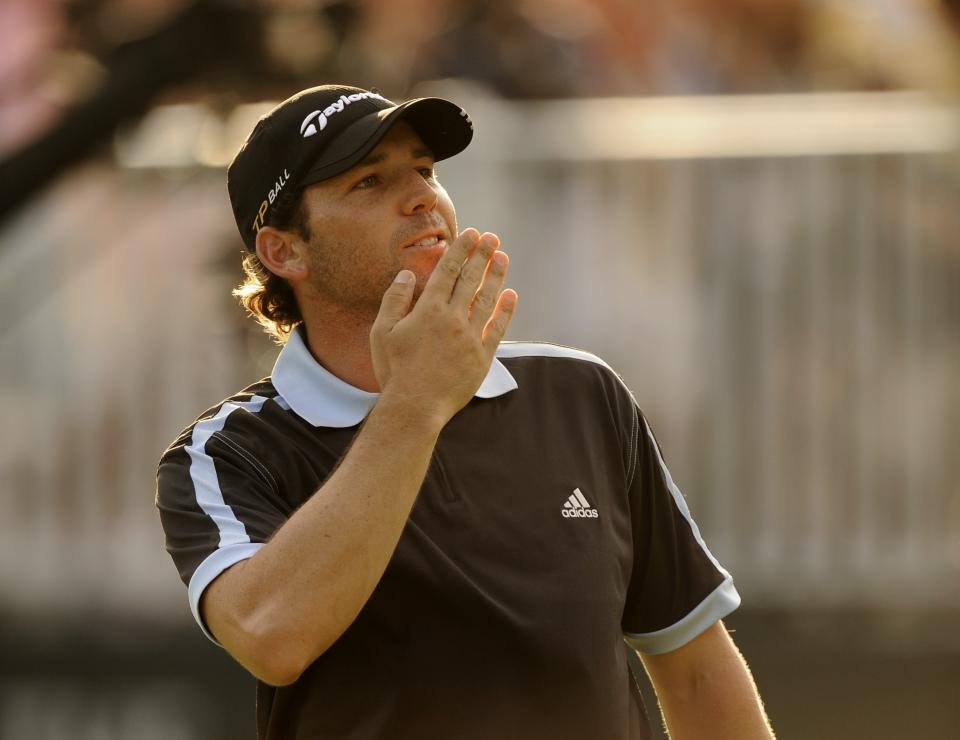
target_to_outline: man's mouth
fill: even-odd
[[[403,250],[414,249],[434,249],[446,247],[446,241],[443,234],[438,233],[434,233],[422,236],[404,246]]]

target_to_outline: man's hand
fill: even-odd
[[[374,370],[382,393],[411,400],[443,425],[470,400],[488,372],[497,347],[505,333],[515,310],[517,294],[510,289],[500,292],[507,271],[508,256],[498,250],[500,240],[492,233],[479,234],[475,229],[466,229],[454,240],[436,266],[414,308],[410,310],[415,282],[413,273],[404,269],[384,295],[380,310],[371,330],[371,348]]]

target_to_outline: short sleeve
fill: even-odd
[[[199,607],[202,592],[219,574],[236,563],[251,557],[288,518],[276,489],[276,482],[268,468],[245,449],[241,438],[224,431],[225,417],[216,415],[198,422],[165,452],[158,467],[156,502],[166,539],[166,548],[186,585],[191,612],[205,634],[215,641],[201,618]]]
[[[653,654],[669,652],[685,644],[738,607],[740,600],[731,576],[710,553],[680,491],[674,483],[649,424],[640,410],[633,405],[632,441],[628,469],[629,496],[634,547],[633,564],[622,623],[626,640],[639,651]]]

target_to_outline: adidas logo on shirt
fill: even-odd
[[[578,487],[574,492],[564,504],[561,513],[564,518],[598,518],[598,511],[589,504]]]

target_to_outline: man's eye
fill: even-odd
[[[427,180],[431,180],[435,178],[435,170],[431,167],[424,167],[419,169],[419,171],[423,177]]]
[[[354,189],[366,189],[372,187],[377,184],[377,175],[369,175],[361,180],[355,184]]]

